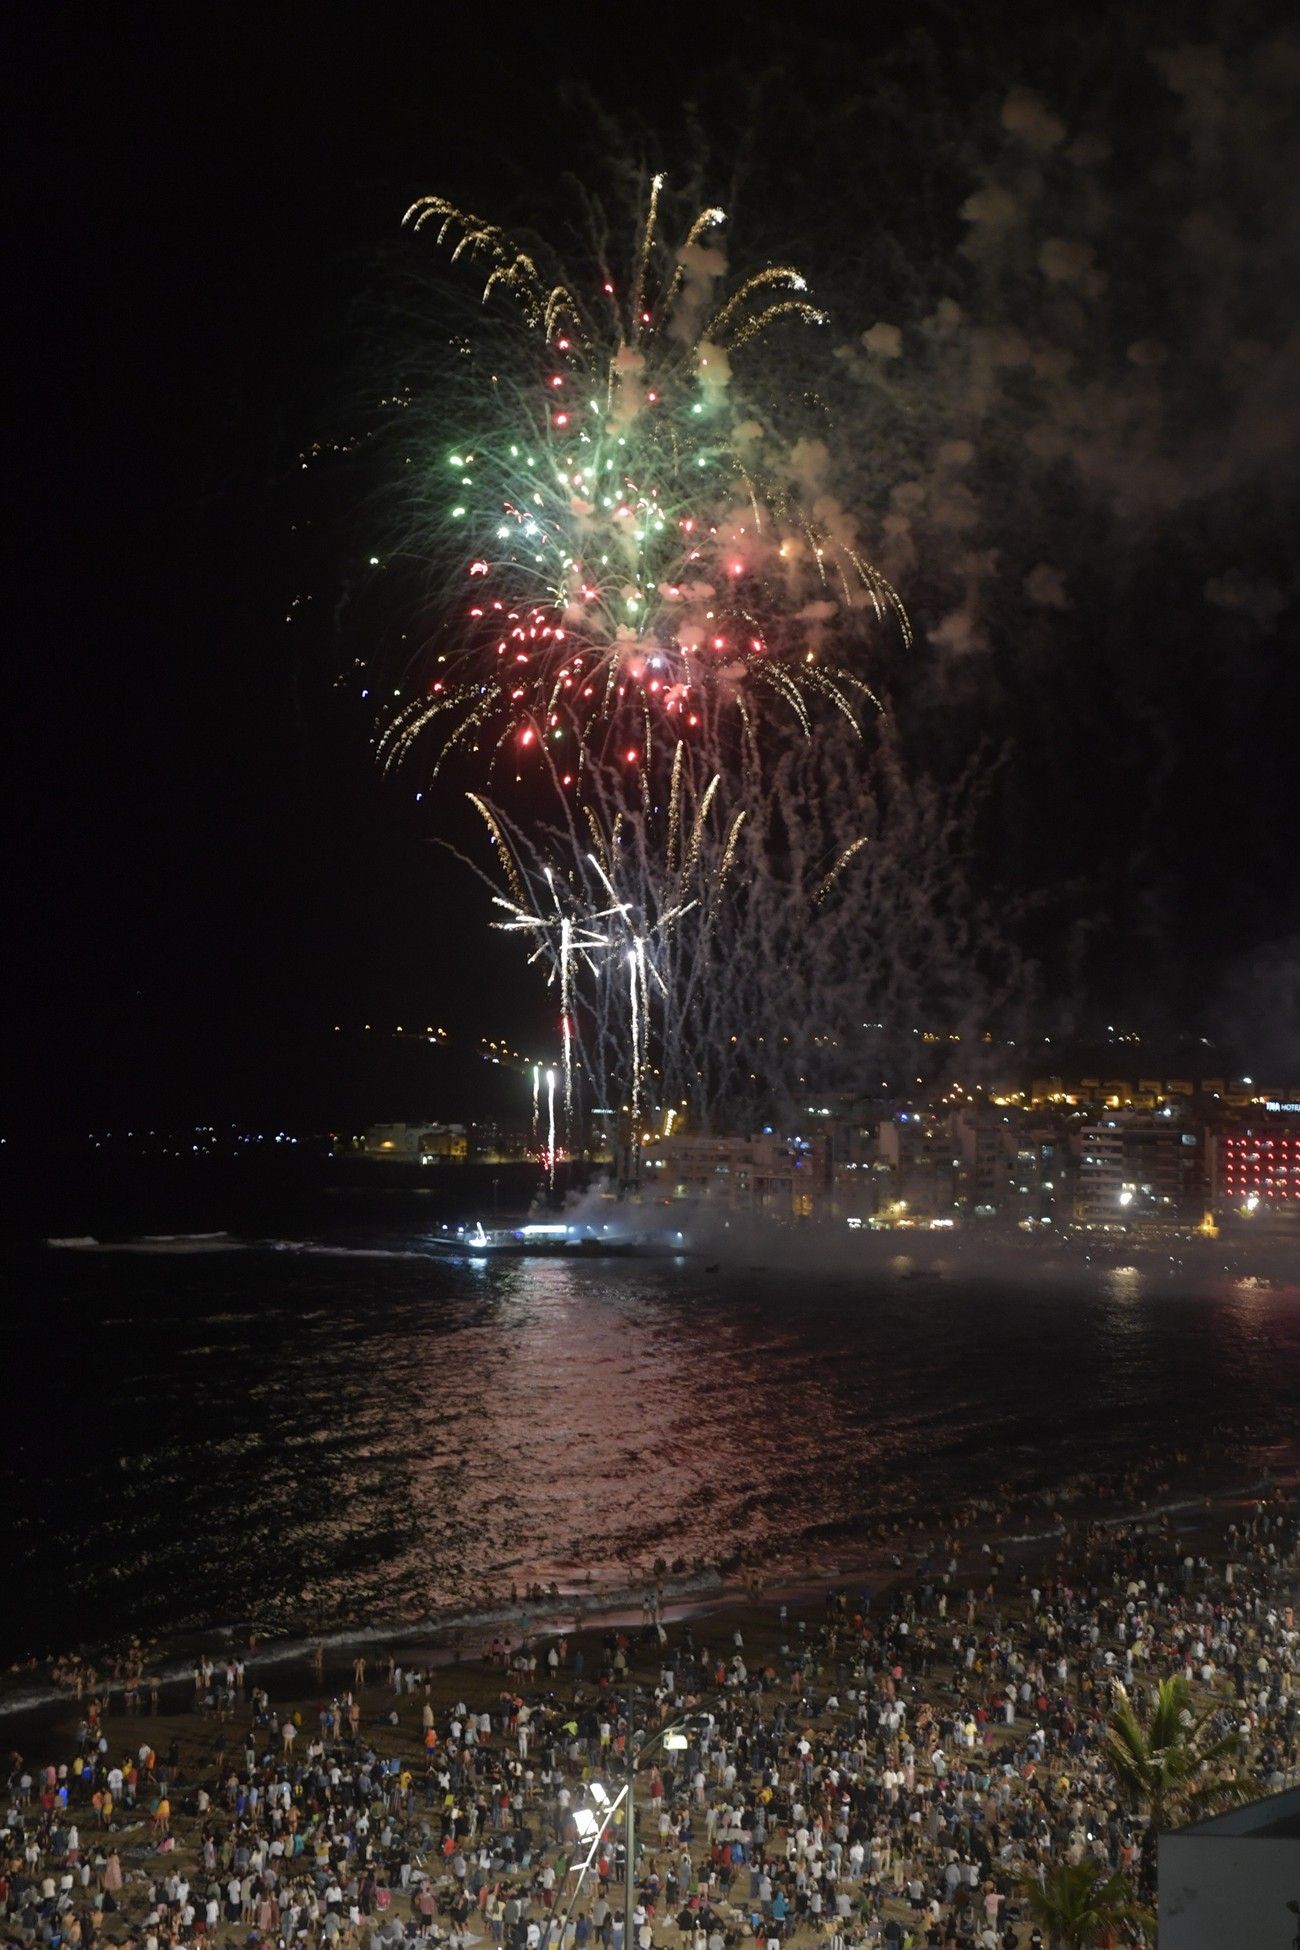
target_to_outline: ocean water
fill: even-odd
[[[1285,1463],[1300,1422],[1300,1287],[1257,1279],[1190,1276],[1159,1264],[1086,1269],[1068,1280],[1044,1270],[920,1272],[888,1259],[830,1269],[673,1255],[634,1260],[472,1262],[431,1255],[426,1223],[399,1206],[383,1224],[276,1242],[228,1236],[155,1240],[104,1251],[30,1249],[16,1261],[6,1336],[4,1499],[9,1546],[0,1653],[6,1659],[145,1636],[175,1643],[222,1629],[281,1638],[402,1626],[432,1615],[480,1611],[536,1579],[577,1593],[639,1587],[658,1558],[700,1582],[743,1551],[788,1576],[862,1563],[879,1520],[1012,1485],[1048,1489],[1127,1456],[1169,1458],[1183,1448]]]

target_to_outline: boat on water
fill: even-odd
[[[554,1257],[585,1258],[630,1256],[643,1249],[641,1238],[621,1233],[614,1235],[608,1229],[562,1222],[527,1221],[519,1224],[484,1226],[481,1220],[433,1235],[431,1242],[436,1250],[464,1257]]]

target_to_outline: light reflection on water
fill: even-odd
[[[11,1406],[14,1452],[5,1487],[17,1565],[14,1644],[102,1638],[126,1628],[255,1619],[271,1630],[410,1617],[531,1579],[632,1581],[656,1559],[717,1562],[741,1549],[843,1562],[879,1520],[911,1504],[985,1493],[1000,1481],[1049,1482],[1135,1449],[1286,1439],[1300,1423],[1300,1292],[1288,1286],[1227,1281],[1198,1295],[1140,1266],[1095,1267],[1086,1285],[942,1278],[747,1270],[707,1276],[697,1261],[456,1263],[412,1257],[406,1237],[389,1253],[41,1261],[20,1328],[15,1373],[39,1361],[43,1383]],[[50,1334],[76,1357],[50,1363]]]

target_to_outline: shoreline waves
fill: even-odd
[[[420,1618],[341,1626],[271,1639],[248,1622],[212,1625],[200,1633],[180,1635],[149,1667],[146,1688],[156,1679],[163,1697],[191,1683],[194,1655],[241,1656],[250,1676],[314,1666],[318,1657],[344,1663],[377,1647],[419,1650],[425,1663],[436,1666],[458,1664],[465,1639],[512,1632],[524,1641],[630,1628],[639,1622],[647,1592],[659,1593],[659,1613],[665,1623],[680,1624],[738,1610],[747,1613],[775,1603],[820,1601],[835,1588],[867,1588],[875,1598],[920,1572],[934,1554],[925,1541],[892,1551],[880,1545],[833,1562],[807,1556],[731,1569],[710,1566],[679,1577],[651,1568],[631,1583],[593,1582],[553,1591],[539,1588],[536,1597],[439,1611]],[[1086,1510],[1072,1507],[1070,1485],[1061,1486],[1060,1503],[1074,1519],[1031,1530],[977,1529],[964,1542],[973,1566],[996,1546],[1023,1563],[1045,1562],[1083,1520],[1102,1530],[1150,1528],[1169,1518],[1199,1515],[1202,1526],[1270,1495],[1300,1489],[1300,1466],[1292,1466],[1156,1503],[1137,1502],[1106,1511],[1104,1494],[1094,1494]],[[82,1696],[45,1673],[44,1683],[24,1688],[22,1666],[0,1674],[0,1724],[19,1720],[33,1727],[59,1722]],[[97,1672],[97,1689],[109,1710],[124,1681],[112,1677],[112,1648],[81,1646],[73,1654]],[[951,1521],[952,1513],[938,1513],[922,1528],[937,1532]]]

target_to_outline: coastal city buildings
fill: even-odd
[[[841,1096],[755,1129],[700,1129],[685,1106],[647,1114],[635,1137],[627,1110],[600,1111],[583,1135],[560,1134],[556,1156],[560,1191],[605,1174],[616,1196],[643,1203],[701,1205],[775,1220],[886,1229],[1160,1240],[1191,1236],[1300,1243],[1300,1092],[1219,1076],[1118,1076],[1110,1066],[1069,1074],[1061,1072],[980,1085],[951,1082],[904,1097]],[[402,1105],[405,1116],[343,1132],[249,1132],[232,1126],[90,1132],[87,1141],[97,1152],[162,1160],[234,1160],[274,1152],[284,1168],[305,1172],[323,1151],[335,1170],[389,1185],[473,1166],[506,1168],[504,1198],[524,1203],[546,1140],[544,1115],[533,1119],[526,1072],[513,1102],[482,1102],[482,1116],[460,1122],[425,1114],[419,1097]]]
[[[935,1101],[890,1108],[818,1110],[804,1130],[731,1136],[696,1133],[677,1120],[665,1135],[647,1137],[640,1150],[640,1183],[645,1197],[715,1205],[787,1219],[842,1220],[874,1227],[1080,1232],[1147,1237],[1238,1231],[1300,1238],[1300,1102],[1250,1096],[1236,1103],[1221,1089],[1097,1078],[1065,1088],[1058,1079],[1009,1093],[949,1092]]]

